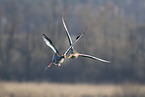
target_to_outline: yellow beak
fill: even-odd
[[[71,58],[73,56],[69,55],[68,58]]]

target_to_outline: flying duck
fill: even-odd
[[[104,62],[109,63],[112,61],[107,61],[103,59],[95,57],[90,55],[78,53],[76,50],[74,50],[73,46],[71,46],[71,50],[69,54],[68,58],[78,58],[78,56],[89,58],[96,60],[97,60]],[[64,27],[66,31],[67,36],[69,41],[69,44],[72,45],[72,40],[66,25],[62,16],[62,22]]]
[[[47,67],[49,67],[53,64],[60,66],[62,65],[60,64],[64,62],[64,59],[66,59],[66,56],[70,50],[73,45],[81,38],[84,33],[81,34],[81,35],[77,37],[75,41],[71,44],[63,54],[64,55],[59,54],[58,50],[56,48],[53,44],[51,40],[44,34],[43,35],[43,40],[46,44],[46,45],[52,49],[54,53],[54,55],[52,59],[52,61]],[[46,68],[46,69],[47,69],[48,68]]]

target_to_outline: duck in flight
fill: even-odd
[[[77,37],[75,41],[71,44],[63,54],[64,55],[59,54],[58,50],[56,48],[53,44],[51,40],[44,34],[43,35],[43,40],[46,44],[46,45],[52,49],[54,53],[54,55],[52,59],[52,61],[47,67],[49,67],[53,64],[60,66],[62,65],[60,64],[64,62],[64,59],[66,59],[66,56],[70,50],[73,45],[81,38],[84,33],[81,34],[81,35]],[[48,68],[46,68],[46,69],[47,69]]]
[[[103,59],[92,56],[91,55],[83,54],[78,53],[75,49],[74,51],[73,45],[71,48],[71,50],[69,54],[68,58],[78,58],[78,56],[89,58],[96,60],[102,61],[103,62],[110,63],[112,61],[107,61]],[[69,43],[71,46],[72,44],[72,40],[66,25],[64,21],[63,16],[62,17],[62,22],[64,27],[66,31],[67,36],[69,41]]]

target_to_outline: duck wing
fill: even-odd
[[[68,55],[67,54],[74,44],[79,40],[80,40],[80,39],[84,34],[86,32],[84,32],[79,36],[77,36],[76,40],[70,45],[64,53],[63,55],[66,56],[64,55]]]
[[[68,30],[63,17],[62,15],[62,22],[64,27],[66,31],[67,37],[69,41],[69,44],[72,45],[72,40]],[[73,47],[70,49],[73,50]]]
[[[110,63],[112,61],[107,61],[103,59],[98,58],[90,55],[84,54],[79,54],[79,56],[90,58],[96,60],[102,61],[103,62]]]
[[[53,44],[51,40],[44,34],[43,35],[43,40],[46,44],[46,45],[50,47],[54,52],[55,53],[59,54],[58,50],[56,48]]]

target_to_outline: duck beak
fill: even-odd
[[[55,62],[51,62],[48,66],[49,67]]]
[[[69,55],[68,58],[71,58],[73,56]]]

